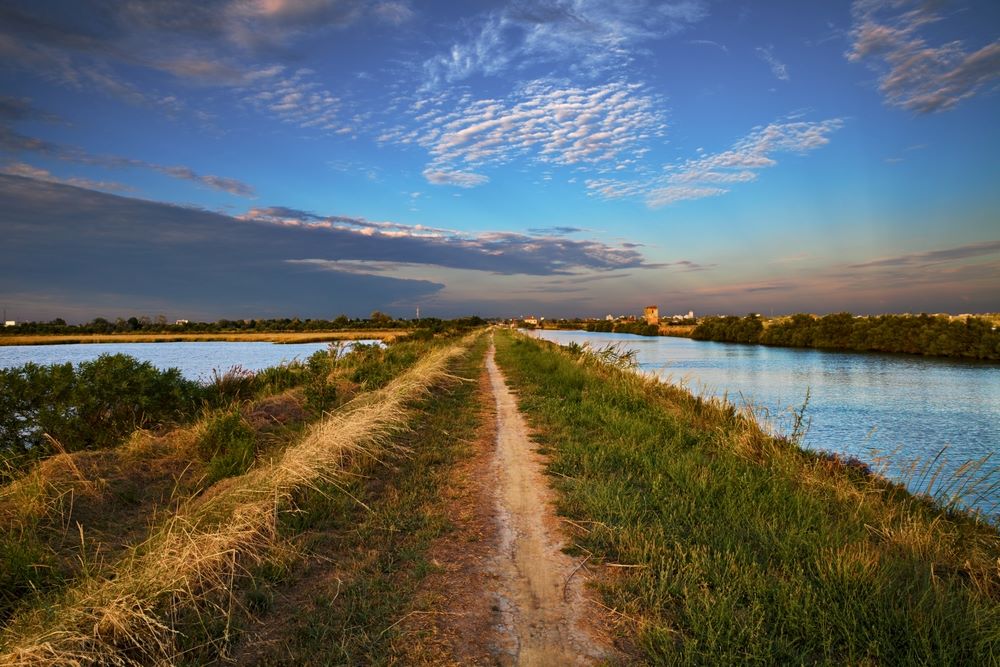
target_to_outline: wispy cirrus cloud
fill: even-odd
[[[760,59],[767,63],[770,68],[773,75],[779,80],[786,81],[790,80],[786,64],[779,60],[775,54],[773,45],[768,45],[765,47],[757,47],[755,51]]]
[[[99,155],[90,153],[78,147],[67,146],[25,135],[14,130],[1,121],[5,117],[17,120],[29,118],[45,118],[49,115],[32,107],[29,100],[20,100],[14,105],[9,98],[0,98],[0,154],[38,154],[68,162],[112,169],[136,168],[150,170],[178,179],[187,181],[216,190],[243,197],[252,197],[256,193],[252,186],[237,179],[208,174],[201,174],[189,167],[181,165],[165,165],[143,160],[113,155]],[[126,186],[108,181],[96,181],[81,178],[57,179],[44,170],[18,161],[18,171],[8,173],[31,175],[24,170],[35,170],[35,177],[55,182],[62,182],[90,187],[86,183],[101,185],[96,189],[117,191],[128,190]],[[17,112],[2,112],[4,106]]]
[[[51,11],[27,0],[12,0],[0,7],[0,56],[7,65],[23,68],[52,81],[77,90],[97,90],[130,104],[159,110],[171,116],[187,113],[197,118],[204,114],[192,108],[176,93],[164,92],[148,85],[148,73],[166,73],[182,86],[221,87],[230,90],[257,111],[298,126],[342,131],[348,123],[336,118],[341,101],[302,67],[291,69],[287,63],[295,62],[294,50],[303,40],[321,37],[324,31],[341,29],[367,19],[395,26],[410,20],[415,11],[404,1],[363,2],[359,0],[224,0],[219,2],[143,0],[117,3],[98,0],[80,0],[73,12]]]
[[[972,97],[1000,76],[1000,39],[974,50],[969,49],[960,41],[951,41],[934,46],[923,36],[928,26],[944,21],[938,10],[939,3],[910,0],[856,0],[852,6],[853,26],[851,31],[852,45],[846,56],[852,62],[868,62],[879,75],[879,88],[889,104],[921,113],[934,113],[952,109],[965,99]]]
[[[514,3],[480,17],[469,38],[453,42],[447,51],[423,62],[425,87],[432,88],[464,80],[474,75],[495,75],[510,69],[517,69],[541,63],[554,63],[568,67],[569,71],[593,76],[626,66],[644,42],[677,33],[708,16],[707,3],[700,0],[676,0],[665,2],[638,1],[613,3],[596,0],[546,0],[532,3]]]
[[[895,267],[927,267],[933,264],[952,262],[993,255],[1000,254],[1000,240],[994,240],[922,252],[901,254],[849,265],[850,269],[865,269]]]
[[[443,94],[429,99],[426,104],[418,107],[414,120],[416,127],[397,127],[386,131],[378,139],[383,142],[419,145],[427,150],[431,159],[423,175],[432,183],[469,187],[486,182],[488,177],[473,170],[509,162],[516,158],[525,158],[542,163],[569,165],[604,171],[624,169],[646,153],[648,140],[664,135],[666,127],[659,100],[640,85],[620,81],[584,88],[540,79],[519,88],[506,99],[462,100],[456,103]]]
[[[114,181],[100,181],[78,177],[69,177],[65,178],[56,176],[47,170],[24,163],[17,162],[0,165],[0,173],[8,175],[24,177],[47,182],[65,184],[88,189],[112,192],[128,192],[134,190],[131,187]]]
[[[664,174],[651,179],[630,181],[613,178],[588,179],[585,183],[593,194],[606,199],[642,197],[652,209],[688,200],[694,200],[726,194],[732,184],[755,181],[760,171],[778,164],[776,154],[805,154],[829,143],[829,135],[844,125],[842,119],[831,119],[823,121],[780,121],[756,128],[726,151],[694,158],[677,164],[664,166]]]

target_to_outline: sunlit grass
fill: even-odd
[[[974,517],[906,492],[905,488],[837,458],[802,450],[789,439],[766,434],[750,413],[718,400],[700,398],[631,371],[591,361],[594,356],[503,333],[497,336],[498,360],[520,396],[521,406],[552,457],[549,471],[560,496],[559,510],[577,526],[576,544],[612,566],[603,568],[601,603],[612,609],[642,659],[656,664],[992,664],[1000,652],[1000,551],[996,528]]]
[[[279,453],[272,462],[260,461],[244,474],[224,480],[202,496],[193,496],[151,533],[149,538],[116,564],[112,572],[85,573],[54,602],[16,616],[0,638],[5,652],[0,661],[34,664],[99,662],[142,664],[175,660],[181,633],[209,624],[200,631],[213,642],[229,642],[228,621],[235,609],[234,586],[278,547],[276,519],[291,507],[293,493],[322,484],[337,489],[353,456],[373,456],[393,442],[392,436],[405,426],[412,402],[447,376],[446,366],[465,347],[454,345],[433,350],[413,361],[408,370],[375,391],[361,395],[315,425],[299,442]]]

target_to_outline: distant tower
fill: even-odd
[[[648,325],[659,325],[659,320],[658,307],[655,305],[645,307],[644,312],[644,319]]]
[[[416,319],[419,320],[420,318],[420,309],[418,305],[416,308]]]

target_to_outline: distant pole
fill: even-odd
[[[420,308],[418,305],[416,308],[416,319],[419,320],[420,318]]]

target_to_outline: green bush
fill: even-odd
[[[300,385],[304,380],[306,373],[306,366],[297,360],[284,364],[264,369],[256,373],[254,380],[256,393],[269,395],[278,393]]]
[[[901,353],[1000,360],[1000,332],[985,318],[969,317],[962,320],[941,316],[884,315],[869,317],[856,317],[848,313],[835,313],[821,317],[805,314],[797,314],[783,320],[774,322],[765,328],[759,316],[735,317],[711,317],[703,319],[691,334],[694,339],[729,342],[760,343],[766,345]]]
[[[332,406],[336,397],[335,385],[329,379],[334,367],[335,359],[329,351],[319,350],[307,359],[304,389],[307,409],[318,415],[322,413]]]
[[[56,578],[56,568],[50,553],[46,551],[34,540],[23,535],[0,534],[0,600],[0,622],[5,621],[10,615],[19,601],[31,592],[49,587]]]
[[[204,391],[197,383],[184,379],[178,369],[161,371],[148,362],[142,362],[123,354],[105,354],[92,361],[83,362],[75,368],[69,363],[44,366],[30,363],[18,368],[0,370],[0,459],[6,462],[0,475],[9,475],[35,459],[51,454],[60,447],[68,451],[111,447],[137,428],[148,428],[186,417],[199,405]]]
[[[206,388],[205,397],[207,402],[213,405],[222,406],[235,401],[247,400],[255,394],[257,389],[256,373],[239,365],[233,365],[226,371],[221,373],[216,369],[212,369],[212,378]]]
[[[345,362],[354,365],[351,380],[358,383],[366,390],[376,389],[385,385],[419,358],[420,343],[397,343],[386,347],[375,344],[355,344],[352,348],[351,353],[345,357]]]
[[[204,460],[208,460],[208,469],[207,484],[211,484],[221,479],[243,474],[251,467],[255,459],[256,449],[256,437],[255,432],[238,411],[234,410],[218,415],[210,420],[199,443],[199,452]]]

